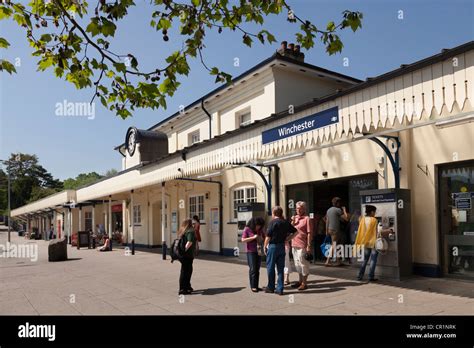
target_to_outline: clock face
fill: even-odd
[[[134,153],[136,148],[136,141],[137,135],[136,130],[135,128],[131,128],[128,133],[126,139],[126,144],[127,150],[130,156],[133,156]]]

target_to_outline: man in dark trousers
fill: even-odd
[[[272,221],[268,224],[264,247],[266,258],[268,280],[268,284],[264,291],[267,293],[275,293],[275,264],[277,268],[278,282],[276,292],[279,295],[283,295],[283,285],[285,262],[285,241],[293,236],[298,231],[289,222],[283,219],[283,209],[279,206],[275,206],[272,210]]]

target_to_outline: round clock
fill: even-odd
[[[137,130],[135,127],[131,127],[128,131],[126,137],[125,145],[130,156],[133,156],[134,153],[136,148],[137,136]]]

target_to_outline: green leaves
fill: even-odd
[[[8,48],[10,46],[9,42],[5,39],[1,37],[0,38],[0,48]]]
[[[4,5],[0,5],[0,20],[6,19],[10,17],[13,11],[9,8]]]
[[[362,27],[362,22],[363,14],[359,12],[355,12],[347,11],[347,10],[343,12],[344,21],[343,19],[341,28],[343,29],[349,27],[353,30],[353,32]]]
[[[291,23],[299,23],[296,29],[296,40],[304,49],[311,49],[320,39],[329,55],[342,51],[343,44],[338,35],[340,30],[349,29],[355,31],[361,28],[362,16],[361,12],[343,11],[341,21],[329,21],[323,31],[301,17],[306,15],[293,12],[284,0],[253,0],[239,1],[217,0],[193,0],[184,2],[165,0],[153,0],[149,19],[151,27],[156,29],[158,50],[171,46],[163,43],[173,39],[181,49],[172,53],[162,62],[139,67],[140,57],[133,52],[112,52],[110,48],[116,33],[119,20],[127,16],[129,8],[135,5],[134,0],[97,0],[89,5],[86,1],[66,0],[57,1],[33,0],[27,5],[0,0],[0,20],[9,18],[25,29],[27,39],[33,49],[33,56],[38,57],[38,70],[42,71],[51,68],[57,78],[64,78],[78,88],[91,88],[93,99],[97,97],[103,105],[123,118],[129,117],[136,108],[166,108],[168,98],[176,92],[182,79],[190,73],[189,58],[197,57],[217,83],[230,83],[233,77],[216,66],[209,68],[204,60],[205,39],[210,31],[221,33],[226,30],[242,36],[242,44],[250,47],[257,41],[264,45],[276,42],[275,36],[263,27],[269,15],[280,15],[284,10],[283,21],[287,16],[286,11],[291,11]],[[16,69],[9,61],[0,60],[0,69],[12,74]],[[5,39],[0,37],[0,48],[8,48],[11,44]],[[251,32],[249,28],[256,28],[258,32]],[[65,11],[70,15],[64,17]]]
[[[13,64],[12,65],[9,61],[2,59],[0,59],[0,71],[5,71],[9,73],[9,74],[16,73],[16,70]]]
[[[53,65],[54,61],[53,57],[49,56],[44,58],[38,63],[38,67],[37,71],[43,71],[47,69],[48,68]]]
[[[111,21],[104,17],[95,17],[91,19],[91,21],[86,28],[86,32],[87,32],[91,33],[93,37],[102,34],[104,37],[113,36],[115,35],[116,27],[116,25]]]

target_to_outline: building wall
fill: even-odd
[[[344,89],[351,85],[345,82],[338,82],[329,78],[317,77],[315,75],[298,71],[290,71],[282,69],[281,67],[275,66],[273,71],[275,82],[275,102],[276,112],[288,111],[289,105],[297,106],[311,101],[315,98],[325,96],[329,94],[335,93],[337,89]]]
[[[411,161],[405,168],[411,174],[412,205],[412,217],[413,249],[414,262],[418,263],[435,265],[440,262],[439,251],[438,212],[436,165],[474,159],[474,123],[467,123],[440,129],[435,126],[420,127],[409,131],[412,143],[411,152],[412,156]],[[424,174],[417,166],[428,167],[428,175]]]

